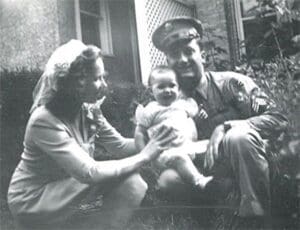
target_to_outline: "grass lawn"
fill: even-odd
[[[141,207],[141,209],[136,210],[136,213],[130,221],[127,226],[124,230],[154,230],[159,229],[180,230],[187,229],[191,230],[195,229],[205,229],[201,223],[194,218],[192,213],[190,209],[185,207],[181,208],[182,207]],[[5,199],[1,198],[1,210],[0,217],[1,215],[0,230],[16,230],[12,217],[8,209]],[[84,215],[97,215],[97,210],[94,210]],[[92,229],[92,226],[85,226],[84,230]],[[199,209],[200,211],[202,212],[204,211]]]
[[[220,211],[226,212],[227,210],[232,211],[231,207],[221,206],[218,207],[214,206],[193,206],[175,205],[171,206],[163,203],[157,206],[150,206],[144,205],[137,209],[135,213],[124,230],[200,230],[213,229],[224,230],[229,229],[224,223],[234,219],[228,220],[233,216],[228,215],[222,216],[215,215]],[[288,230],[299,229],[300,221],[296,216],[278,216],[272,219],[272,223],[273,229],[283,229]],[[1,219],[0,230],[17,230],[15,226],[11,215],[9,211],[5,200],[2,196],[1,201]],[[93,204],[87,204],[80,207],[81,213],[76,220],[79,224],[82,216],[88,216],[92,217],[99,214],[99,204],[102,203],[97,201]],[[84,228],[78,228],[85,230],[97,229],[88,223]],[[234,226],[230,229],[241,229]],[[79,227],[76,222],[74,226]],[[53,229],[56,230],[66,230],[64,229]],[[70,230],[75,228],[71,227]]]

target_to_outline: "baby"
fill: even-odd
[[[153,69],[149,77],[149,86],[153,94],[155,101],[150,102],[146,107],[138,106],[136,113],[136,117],[137,125],[135,133],[135,141],[138,151],[142,150],[149,139],[163,125],[173,127],[178,136],[171,144],[169,149],[163,152],[155,161],[156,165],[161,169],[172,168],[176,170],[184,181],[190,183],[197,188],[204,189],[206,185],[213,177],[206,177],[200,173],[194,165],[192,159],[195,153],[205,152],[208,142],[203,140],[200,146],[196,144],[197,138],[197,133],[195,124],[192,118],[198,113],[198,108],[197,104],[192,98],[188,98],[180,93],[178,84],[176,74],[173,70],[166,66],[159,66]]]

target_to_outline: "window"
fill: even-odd
[[[241,42],[242,40],[244,45],[240,46],[242,53],[247,54],[248,58],[252,59],[255,58],[268,58],[274,55],[274,52],[276,52],[276,46],[274,41],[273,36],[269,36],[271,29],[271,23],[276,21],[276,14],[274,10],[266,6],[261,12],[262,6],[258,5],[261,4],[256,0],[235,0],[236,10],[236,18],[238,30],[238,37]]]
[[[113,55],[112,42],[111,33],[110,20],[109,9],[107,0],[75,0],[76,25],[77,38],[81,40],[87,44],[93,44],[101,48],[104,54],[109,55]]]
[[[254,19],[256,15],[260,13],[260,3],[256,0],[238,0],[240,1],[241,13],[243,21],[248,20]],[[266,12],[266,15],[264,16],[274,16],[275,14],[274,10],[267,6],[265,6],[264,12]]]

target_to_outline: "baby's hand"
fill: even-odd
[[[199,107],[199,109],[197,115],[195,117],[196,121],[197,119],[201,120],[204,120],[208,118],[208,115],[206,111],[204,110],[203,105],[204,104],[200,104]]]

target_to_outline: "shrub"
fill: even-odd
[[[129,137],[133,137],[134,127],[134,123],[131,122],[132,115],[131,114],[131,103],[136,93],[136,87],[133,83],[128,82],[121,84],[112,83],[108,83],[108,91],[106,94],[106,98],[101,108],[105,116],[114,127],[124,136]]]
[[[23,139],[26,123],[29,117],[29,110],[32,103],[32,90],[38,79],[41,74],[41,70],[31,70],[22,69],[14,71],[9,71],[5,70],[1,72],[1,100],[0,98],[1,106],[1,149],[0,153],[1,159],[1,184],[2,194],[5,194],[11,174],[19,160],[23,147]]]

